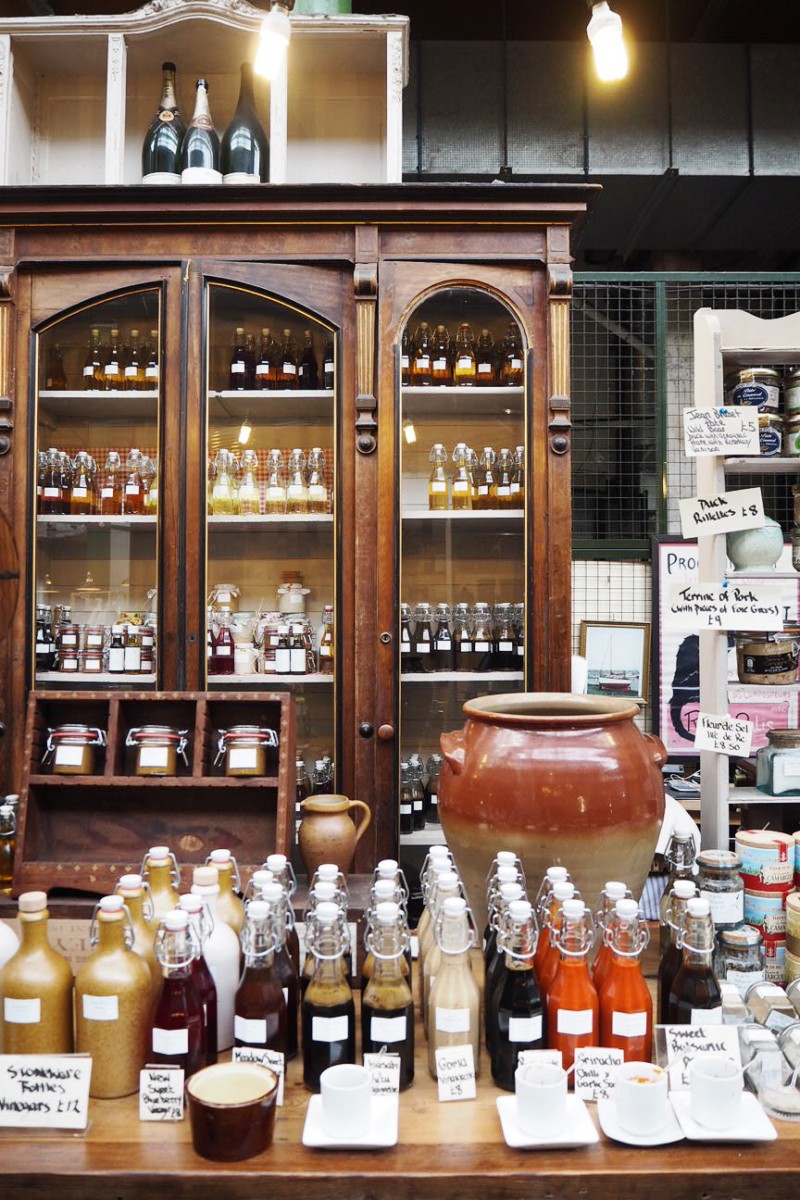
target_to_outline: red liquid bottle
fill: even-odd
[[[600,1042],[601,1046],[622,1049],[625,1061],[650,1061],[652,1041],[652,1001],[641,967],[641,955],[649,940],[649,933],[646,922],[641,918],[637,902],[631,898],[618,899],[604,934],[604,941],[611,956],[599,994],[600,1018]]]
[[[261,888],[261,900],[268,905],[274,925],[276,944],[274,955],[274,969],[283,993],[286,1009],[286,1059],[295,1058],[299,1050],[298,1030],[299,1000],[299,973],[296,969],[288,947],[287,936],[290,920],[288,895],[277,879]],[[292,921],[291,932],[296,934]]]
[[[217,999],[216,986],[202,950],[210,932],[209,922],[210,916],[201,896],[193,894],[183,894],[179,900],[179,907],[189,914],[191,924],[202,951],[192,961],[192,971],[194,980],[202,1006],[205,1030],[206,1064],[211,1065],[217,1061]]]
[[[278,946],[276,923],[270,910],[270,905],[261,900],[252,900],[248,905],[242,937],[244,956],[244,968],[235,998],[234,1045],[273,1050],[286,1056],[286,1003],[280,981],[275,968],[275,953]]]
[[[599,1009],[597,993],[589,974],[587,960],[594,938],[594,927],[591,915],[582,900],[564,900],[561,913],[551,932],[553,943],[560,953],[558,969],[547,996],[547,1048],[561,1050],[562,1064],[566,1071],[573,1065],[575,1050],[580,1047],[599,1045]]]
[[[151,1026],[149,1060],[155,1063],[176,1065],[183,1069],[187,1078],[206,1064],[205,1031],[201,1001],[194,982],[192,962],[198,947],[195,937],[189,926],[189,915],[178,908],[166,914],[156,940],[156,956],[161,964],[164,976],[162,989],[155,1008]]]
[[[601,944],[591,970],[592,980],[599,995],[610,965],[612,957],[612,951],[605,938],[605,932],[613,916],[617,900],[630,896],[629,890],[624,883],[617,881],[607,881],[601,893],[599,906],[595,914],[595,919],[601,940]]]

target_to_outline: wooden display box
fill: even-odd
[[[143,855],[151,845],[168,845],[181,865],[203,863],[212,848],[227,847],[233,852],[246,879],[272,851],[291,855],[295,821],[295,705],[289,693],[31,692],[28,701],[13,893],[31,889],[65,888],[101,894],[111,891],[122,873],[139,870]],[[53,774],[50,765],[42,764],[50,728],[75,722],[105,729],[108,747],[97,754],[94,775]],[[145,724],[164,725],[187,731],[186,765],[179,758],[177,775],[170,777],[136,776],[133,749],[125,745],[129,730]],[[279,748],[267,751],[267,776],[225,777],[223,761],[216,763],[220,730],[247,723],[276,730]]]

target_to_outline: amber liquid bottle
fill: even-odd
[[[722,1002],[720,988],[712,967],[714,943],[714,928],[708,901],[695,896],[687,901],[685,920],[682,936],[682,963],[672,983],[667,1008],[667,1024],[701,1024],[705,1020],[719,1019]]]
[[[308,984],[302,1004],[303,1077],[305,1086],[313,1092],[319,1091],[321,1073],[331,1065],[355,1062],[355,1013],[353,996],[345,974],[344,951],[349,937],[345,920],[337,904],[321,901],[315,909],[315,924],[306,932],[310,951],[315,959],[314,973]]]
[[[156,953],[163,970],[162,986],[152,1018],[148,1060],[158,1064],[180,1066],[187,1078],[206,1064],[206,1028],[201,1000],[192,971],[192,962],[198,947],[190,927],[189,914],[179,908],[166,914],[156,940]]]
[[[275,953],[278,943],[274,920],[268,904],[262,900],[252,900],[249,904],[242,939],[244,954],[244,968],[235,997],[234,1045],[274,1050],[287,1056],[286,1003],[280,981],[275,969]]]
[[[48,912],[46,893],[38,891],[20,894],[19,901],[20,947],[0,971],[0,1043],[5,1054],[68,1054],[73,1052],[73,975],[69,963],[50,946],[47,935]]]
[[[404,1091],[414,1080],[414,1004],[408,981],[403,972],[404,951],[408,940],[398,903],[380,902],[376,905],[374,926],[368,938],[367,945],[374,957],[374,966],[362,998],[361,1015],[362,1053],[379,1053],[384,1045],[391,1054],[399,1054],[400,1062],[399,1089]]]

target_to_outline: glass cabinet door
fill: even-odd
[[[337,739],[336,704],[338,649],[336,520],[338,480],[335,330],[309,312],[242,286],[208,284],[207,439],[206,672],[209,689],[292,691],[296,702],[298,769],[305,775],[304,786],[320,791],[333,791]]]
[[[157,566],[158,562],[160,359],[161,290],[155,287],[139,289],[93,304],[47,324],[36,334],[35,421],[33,477],[36,491],[33,577],[35,585],[35,634],[31,644],[34,687],[119,685],[131,688],[154,688],[158,677]]]
[[[524,605],[526,570],[525,503],[527,432],[525,369],[527,347],[512,312],[492,296],[474,287],[445,288],[420,304],[407,320],[401,343],[400,466],[400,832],[402,842],[430,842],[431,827],[438,824],[436,805],[439,733],[463,724],[462,703],[475,695],[521,690],[524,682]]]

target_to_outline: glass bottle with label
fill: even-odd
[[[132,933],[122,897],[115,895],[103,897],[98,904],[92,924],[90,939],[93,948],[89,957],[78,970],[75,981],[76,1052],[92,1057],[90,1096],[104,1099],[128,1095],[138,1090],[140,1072],[148,1059],[150,1019],[152,1009],[150,973],[144,961],[130,949]]]
[[[741,875],[741,858],[731,850],[703,850],[697,857],[698,873],[696,879],[699,896],[708,902],[716,936],[724,929],[736,928],[744,922],[744,881]]]
[[[448,671],[453,669],[453,647],[450,626],[452,614],[449,604],[439,602],[436,607],[433,617],[435,625],[431,647],[430,664],[431,669],[435,671]]]
[[[328,337],[325,341],[323,349],[323,364],[322,385],[324,390],[333,390],[335,383],[335,351],[334,342],[332,337]]]
[[[566,1071],[573,1065],[576,1048],[597,1045],[599,1025],[599,1009],[597,993],[589,975],[588,959],[594,940],[595,930],[591,913],[583,901],[572,898],[564,902],[551,932],[552,945],[559,951],[560,959],[554,979],[547,992],[547,1048],[560,1050],[562,1054],[562,1065]]]
[[[411,613],[410,606],[406,603],[402,603],[400,618],[401,623],[400,634],[400,652],[401,672],[407,672],[412,670],[411,620]]]
[[[160,371],[159,366],[159,331],[153,328],[150,332],[145,362],[145,368],[144,372],[146,389],[155,391],[158,387]]]
[[[132,448],[127,455],[125,471],[124,483],[120,490],[120,496],[121,514],[126,515],[142,515],[144,504],[144,484],[141,476],[142,456],[141,451],[136,448]]]
[[[164,915],[156,936],[155,951],[163,973],[162,985],[151,1020],[148,1062],[174,1065],[181,1068],[187,1078],[206,1065],[206,1030],[201,999],[196,987],[191,964],[199,950],[188,913],[177,908]]]
[[[498,933],[498,946],[504,957],[503,970],[489,999],[491,1031],[491,1066],[493,1081],[507,1091],[514,1091],[519,1055],[522,1051],[543,1049],[547,1043],[548,1019],[534,969],[534,961],[537,939],[536,921],[531,904],[526,900],[513,900],[509,903],[504,926]]]
[[[499,869],[506,878],[498,884],[489,913],[488,933],[484,948],[485,969],[484,974],[484,1033],[487,1050],[491,1053],[494,1020],[492,1006],[496,985],[505,972],[505,953],[499,943],[499,933],[505,926],[510,904],[514,901],[527,899],[522,885],[514,877],[516,873],[514,869],[505,867]]]
[[[179,897],[179,908],[188,914],[200,951],[193,959],[192,968],[195,985],[201,1001],[204,1025],[204,1043],[206,1055],[206,1062],[209,1066],[217,1061],[217,1003],[216,986],[205,956],[205,948],[211,929],[210,913],[201,896],[188,893]]]
[[[400,764],[399,813],[399,830],[401,834],[412,833],[414,828],[413,819],[413,793],[409,763],[404,760]]]
[[[117,624],[112,626],[110,637],[108,655],[108,673],[121,674],[125,673],[125,655],[126,637],[125,626]]]
[[[479,336],[476,348],[476,385],[486,387],[496,386],[496,356],[494,340],[488,328],[483,328]]]
[[[217,452],[214,462],[214,479],[212,491],[212,509],[213,515],[235,515],[237,510],[237,494],[235,476],[235,461],[233,453],[223,447]]]
[[[305,456],[301,448],[295,448],[290,452],[288,468],[288,479],[286,491],[287,513],[303,514],[309,512],[309,499],[305,473]]]
[[[235,998],[235,1045],[272,1050],[286,1056],[287,1042],[287,1013],[285,996],[275,969],[274,959],[277,943],[275,924],[269,905],[262,900],[254,899],[249,902],[241,939],[244,955],[244,967]]]
[[[454,622],[453,635],[453,670],[458,671],[469,671],[474,669],[475,659],[474,644],[472,630],[472,613],[468,603],[460,602],[455,606],[453,618]]]
[[[162,65],[162,93],[158,108],[145,136],[142,149],[142,183],[176,184],[180,183],[180,149],[186,126],[177,105],[175,86],[175,63],[165,61]]]
[[[444,446],[440,443],[436,443],[432,446],[429,456],[429,460],[433,465],[428,484],[428,498],[429,510],[436,511],[447,510],[449,506],[448,489],[448,482],[445,467],[447,460],[447,453]]]
[[[657,990],[657,1020],[663,1024],[667,1018],[669,996],[673,981],[683,961],[681,938],[688,900],[696,895],[696,887],[691,879],[678,879],[671,887],[664,913],[664,918],[669,931],[669,940],[660,956]]]
[[[431,654],[433,642],[433,615],[430,603],[424,602],[418,604],[414,610],[415,626],[411,641],[411,650],[412,660],[416,665],[415,670],[427,671],[431,669]]]
[[[474,333],[469,323],[460,323],[456,335],[453,368],[453,383],[457,386],[474,386],[476,382],[477,370]]]
[[[454,447],[452,458],[454,465],[451,487],[451,501],[452,509],[456,511],[470,510],[472,506],[472,490],[468,459],[468,448],[465,443],[461,442]]]
[[[493,640],[491,610],[490,606],[483,602],[478,602],[474,605],[473,614],[474,625],[473,638],[473,647],[474,655],[472,669],[476,671],[487,671],[491,669]]]
[[[212,659],[214,666],[214,673],[218,675],[234,675],[234,641],[231,626],[231,615],[229,609],[223,608],[217,615],[217,622],[213,637]]]
[[[471,1045],[476,1078],[479,1071],[480,1021],[481,993],[470,966],[470,950],[474,943],[474,932],[469,925],[466,902],[462,897],[450,896],[444,901],[435,934],[439,952],[439,966],[430,990],[429,1004],[430,1010],[428,1045],[428,1064],[431,1077],[437,1078],[436,1050]]]
[[[101,345],[100,332],[98,328],[92,328],[90,334],[89,342],[82,371],[82,385],[84,390],[102,390],[104,386],[103,361],[103,355]]]
[[[492,670],[505,671],[512,671],[518,669],[515,636],[512,623],[513,610],[511,603],[499,603],[494,606],[494,627],[492,645]]]
[[[143,514],[148,516],[157,514],[158,506],[158,490],[157,461],[149,456],[143,456],[141,474],[144,487]]]
[[[257,481],[258,457],[256,450],[246,448],[242,454],[240,466],[240,477],[238,485],[239,514],[244,515],[258,515],[260,511],[260,501],[259,486]]]
[[[524,508],[525,488],[525,446],[516,446],[514,453],[514,459],[513,472],[511,478],[511,485],[512,507],[517,509]]]
[[[599,995],[610,965],[612,956],[611,948],[604,935],[615,911],[617,900],[630,897],[631,893],[625,884],[620,881],[607,881],[601,893],[598,906],[595,912],[595,920],[601,944],[591,969],[592,980]]]
[[[52,625],[52,610],[49,606],[37,605],[36,612],[35,657],[36,671],[49,671],[54,669],[56,660],[56,648]]]
[[[241,895],[241,881],[237,861],[229,849],[219,848],[211,851],[207,858],[206,863],[217,867],[219,890],[216,907],[219,917],[232,927],[237,934],[242,930],[245,914],[244,905]]]
[[[322,622],[322,628],[320,633],[318,649],[318,670],[322,675],[334,675],[335,663],[335,643],[334,610],[333,605],[327,605],[323,607]]]
[[[105,359],[103,370],[103,391],[118,391],[124,389],[124,365],[122,348],[118,329],[113,327],[110,331],[110,339],[108,353]]]
[[[410,385],[411,379],[411,359],[413,351],[413,340],[407,329],[402,332],[401,343],[400,365],[401,367],[401,386],[406,387]]]
[[[398,904],[393,902],[378,902],[375,911],[375,919],[367,939],[367,947],[374,957],[374,967],[362,997],[361,1022],[363,1053],[379,1053],[384,1046],[390,1054],[399,1054],[400,1061],[399,1089],[404,1091],[414,1080],[414,1004],[408,981],[403,971],[404,954],[408,943],[408,933]]]
[[[119,515],[122,511],[122,475],[120,455],[115,451],[110,451],[107,457],[100,488],[99,505],[98,510],[101,515]]]
[[[270,449],[267,456],[267,478],[265,492],[265,512],[269,515],[278,515],[287,513],[287,496],[286,491],[285,468],[282,452],[278,449]]]
[[[493,447],[487,446],[482,449],[479,461],[479,469],[477,479],[477,496],[473,496],[473,508],[481,510],[494,509],[498,507],[497,490],[497,477],[495,469],[496,455]]]
[[[62,451],[58,456],[58,464],[60,475],[60,494],[61,498],[60,507],[60,512],[67,514],[70,510],[70,500],[73,470],[71,457],[67,453]]]
[[[407,896],[397,877],[379,876],[373,880],[365,913],[365,930],[364,937],[365,953],[361,971],[362,985],[362,993],[371,978],[375,967],[375,958],[371,948],[372,940],[372,933],[377,921],[376,912],[378,904],[390,902],[398,906],[407,935]],[[407,979],[411,971],[410,937],[406,941],[406,947],[401,958],[401,971]],[[395,860],[382,860],[387,863]]]
[[[640,915],[637,902],[630,897],[617,900],[614,911],[603,933],[604,943],[611,950],[611,961],[598,989],[601,1045],[623,1050],[625,1061],[650,1061],[652,1050],[652,999],[641,969],[641,956],[649,941],[649,933],[646,921]]]
[[[429,756],[426,763],[425,802],[425,809],[426,825],[435,826],[440,826],[438,799],[439,779],[442,763],[442,756],[436,753]]]
[[[20,894],[18,905],[20,940],[6,926],[8,937],[3,936],[4,952],[9,954],[0,970],[0,1043],[5,1054],[70,1054],[73,1050],[73,973],[68,961],[51,946],[47,934],[48,913],[46,892],[35,891]]]
[[[349,932],[344,914],[337,904],[323,901],[316,905],[314,920],[306,932],[308,948],[314,959],[314,971],[306,989],[302,1004],[303,1077],[305,1086],[311,1091],[318,1092],[321,1072],[337,1063],[355,1063],[355,1010],[352,992],[346,976],[344,954],[349,945]]]
[[[97,469],[95,461],[87,451],[79,451],[75,457],[73,465],[70,494],[70,512],[77,515],[89,515],[97,512]]]
[[[440,324],[436,326],[432,340],[431,365],[431,374],[433,383],[440,386],[448,386],[453,384],[453,369],[450,340],[448,332],[445,326]]]
[[[252,64],[244,61],[240,68],[240,91],[236,109],[222,137],[220,147],[220,167],[224,184],[250,184],[269,181],[269,142],[257,115]]]
[[[290,329],[284,329],[282,342],[278,359],[278,387],[282,390],[295,390],[298,385],[298,355],[294,337]]]
[[[231,348],[228,385],[229,390],[246,390],[248,386],[247,379],[246,346],[245,331],[243,327],[236,327],[231,339]]]
[[[178,888],[180,881],[179,871],[176,859],[167,846],[154,846],[145,855],[142,864],[141,875],[148,888],[152,907],[152,921],[158,921],[168,911],[174,908],[178,903]]]
[[[68,512],[69,502],[69,494],[64,492],[61,468],[60,453],[57,448],[52,447],[47,451],[43,468],[39,506],[39,512],[44,515],[54,515]]]
[[[325,476],[326,461],[324,449],[314,446],[309,452],[308,461],[308,513],[325,513],[329,512],[328,491]]]
[[[668,913],[674,884],[679,880],[693,880],[696,872],[695,861],[696,849],[693,823],[679,816],[673,829],[664,857],[669,874],[665,888],[661,898],[659,916],[660,928],[659,951],[662,958],[671,942],[671,927],[668,917]]]
[[[429,945],[433,935],[433,904],[435,893],[435,881],[438,875],[453,870],[452,856],[444,844],[434,844],[429,847],[420,872],[420,887],[423,905],[422,912],[417,923],[416,933],[417,943],[417,955],[421,971],[424,960],[426,937]]]
[[[503,342],[500,364],[499,382],[501,386],[522,386],[523,380],[523,360],[519,330],[515,322],[511,321],[508,325],[507,332]]]
[[[194,868],[192,892],[201,896],[208,910],[208,921],[209,933],[203,948],[204,955],[215,984],[217,999],[217,1051],[228,1050],[234,1042],[234,1002],[240,974],[240,951],[239,940],[233,929],[219,917],[216,907],[219,893],[218,872],[215,866],[208,865]]]
[[[436,874],[431,900],[431,924],[420,939],[420,976],[421,1010],[423,1024],[426,1034],[430,1033],[429,1024],[430,1011],[429,1002],[431,989],[439,968],[441,957],[440,948],[436,939],[436,933],[444,908],[444,904],[447,898],[462,895],[462,888],[457,873],[450,869]]]
[[[317,390],[319,386],[319,373],[317,361],[314,350],[311,330],[304,330],[304,346],[300,358],[298,369],[298,386],[300,390]]]
[[[130,333],[130,340],[124,370],[124,385],[126,390],[137,391],[145,390],[146,386],[145,369],[145,352],[141,342],[140,331],[133,328]]]
[[[209,103],[209,86],[207,80],[197,79],[195,105],[193,115],[182,140],[180,156],[181,166],[181,178],[183,183],[207,183],[218,184],[222,182],[222,175],[220,169],[220,140],[213,123]]]
[[[290,898],[284,885],[280,881],[280,873],[275,873],[272,881],[263,885],[261,889],[261,900],[268,906],[275,933],[274,967],[286,1005],[286,1059],[295,1058],[299,1050],[298,1030],[299,1004],[299,967],[292,955],[289,942],[291,934],[297,940]]]
[[[575,885],[569,880],[555,882],[549,897],[544,903],[541,911],[542,917],[542,928],[535,963],[540,989],[544,1000],[553,983],[560,963],[560,952],[554,938],[554,930],[561,920],[561,914],[564,903],[578,897]]]
[[[255,380],[254,385],[257,390],[275,390],[277,386],[277,356],[278,348],[269,328],[262,328],[260,336],[255,369]]]
[[[161,989],[162,975],[161,966],[155,955],[154,944],[156,929],[152,922],[150,898],[145,891],[142,876],[136,873],[130,873],[120,877],[115,890],[123,899],[129,915],[133,932],[133,940],[131,948],[141,957],[148,967],[151,977],[152,994],[154,1001]],[[145,911],[145,896],[147,900],[147,911]]]
[[[123,663],[125,673],[132,674],[139,674],[141,666],[141,654],[140,627],[129,623],[126,631]]]
[[[682,950],[682,963],[673,980],[670,990],[666,1019],[668,1024],[699,1024],[722,1023],[722,1002],[719,984],[713,970],[714,928],[708,900],[701,897],[688,899],[680,943]]]
[[[749,987],[754,984],[765,980],[765,962],[763,937],[758,929],[748,924],[733,929],[721,931],[717,938],[717,944],[713,960],[714,970],[719,982],[726,981],[734,985],[743,999]]]
[[[432,360],[433,350],[431,330],[427,322],[421,322],[414,336],[414,350],[411,369],[411,383],[413,387],[430,386],[432,382]]]
[[[413,821],[413,829],[417,831],[423,829],[425,824],[424,809],[424,789],[422,777],[424,768],[419,753],[411,753],[408,759],[411,786]]]
[[[511,493],[515,470],[513,453],[505,447],[498,452],[495,471],[496,477],[496,507],[505,511],[518,507],[515,496]]]

